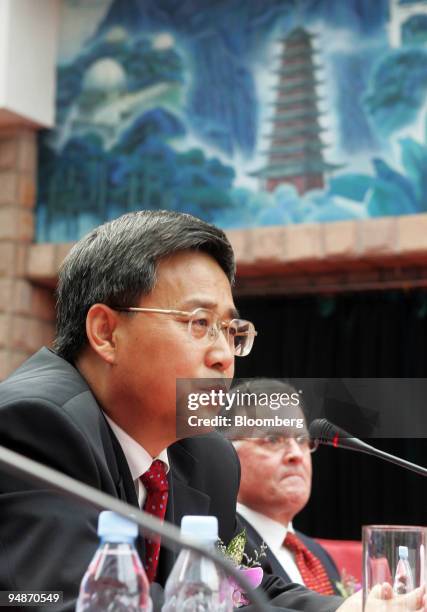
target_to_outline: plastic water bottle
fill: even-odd
[[[162,612],[232,612],[232,589],[222,569],[215,564],[210,559],[188,549],[183,549],[180,553],[165,586],[165,603],[162,608]],[[196,540],[207,547],[214,549],[218,538],[218,522],[216,517],[210,516],[184,516],[181,523],[181,533]]]
[[[398,549],[399,559],[394,580],[393,591],[397,594],[405,594],[414,590],[414,581],[408,557],[408,546],[399,546]]]
[[[105,511],[100,514],[98,522],[98,534],[101,540],[100,544],[83,578],[76,607],[76,612],[130,612],[137,611],[152,612],[152,604],[149,594],[149,583],[134,544],[135,539],[138,534],[138,527],[134,522],[113,512]]]

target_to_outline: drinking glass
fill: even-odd
[[[396,609],[404,611],[408,609],[404,595],[411,593],[415,589],[426,583],[426,544],[427,528],[416,526],[377,525],[363,526],[363,597],[364,611],[369,612],[368,597],[375,585],[389,584],[393,591],[393,596],[396,600]]]

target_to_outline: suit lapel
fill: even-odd
[[[108,422],[104,419],[106,425],[108,440],[106,440],[106,449],[108,447],[107,458],[111,473],[114,480],[118,497],[122,500],[138,508],[139,510],[139,503],[133,479],[125,456],[119,442],[109,426]],[[136,547],[141,560],[145,560],[145,548],[144,535],[141,531],[136,541]]]
[[[270,564],[273,574],[282,577],[287,583],[291,583],[292,581],[287,573],[283,567],[280,563],[275,555],[268,546],[266,551],[267,557],[267,562]]]
[[[173,496],[173,503],[171,509],[173,515],[170,520],[175,524],[179,526],[184,515],[194,514],[203,515],[207,513],[210,505],[210,497],[198,489],[192,486],[192,481],[198,462],[189,452],[178,443],[171,447],[171,457],[172,461],[171,470],[171,477]]]
[[[197,459],[192,455],[178,442],[173,445],[168,449],[168,453],[170,462],[170,470],[168,475],[169,485],[169,492],[167,509],[165,519],[179,527],[181,523],[181,520],[184,515],[206,515],[209,511],[211,497],[190,485],[197,467]],[[173,566],[180,551],[178,550],[173,551],[163,546],[161,553],[156,581],[163,585]]]
[[[287,583],[291,582],[290,578],[277,558],[268,545],[266,551],[266,557],[262,563],[262,567],[266,570],[277,576],[282,577]],[[239,518],[246,530],[248,538],[256,548],[260,548],[263,539],[260,533],[245,519],[239,514]],[[250,550],[249,556],[253,556],[253,552]]]
[[[99,464],[106,469],[101,475],[103,491],[112,494],[116,493],[117,497],[123,501],[138,506],[138,502],[133,482],[125,456],[116,437],[110,428],[99,405],[86,382],[76,369],[57,357],[49,355],[49,359],[59,360],[62,367],[67,369],[68,374],[76,387],[76,393],[69,401],[64,404],[64,410],[80,429],[84,431],[89,440],[92,450],[97,456]]]
[[[127,461],[119,442],[106,421],[105,421],[108,428],[110,443],[108,458],[110,470],[115,482],[117,492],[119,499],[139,508],[139,505],[134,483]]]
[[[105,479],[109,481],[104,483],[103,490],[115,496],[120,500],[139,508],[138,500],[134,484],[127,461],[119,442],[110,427],[94,397],[91,392],[87,391],[79,395],[68,403],[65,409],[78,418],[80,423],[82,423],[95,451],[99,456],[101,463],[105,465]],[[139,536],[137,540],[137,548],[142,560],[145,556],[145,549],[143,537]]]

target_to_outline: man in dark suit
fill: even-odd
[[[215,434],[178,441],[176,430],[175,389],[176,379],[232,378],[235,354],[243,356],[250,351],[254,336],[253,325],[238,318],[230,290],[234,277],[234,256],[224,232],[193,217],[179,213],[142,211],[125,215],[92,231],[71,250],[62,267],[58,286],[56,352],[43,348],[0,386],[0,444],[50,466],[114,496],[146,509],[151,493],[147,476],[154,467],[169,483],[165,492],[166,518],[178,525],[183,514],[213,514],[219,518],[220,536],[226,543],[236,531],[235,507],[240,471],[237,457],[231,445]],[[65,611],[74,609],[79,583],[97,544],[95,528],[98,513],[45,488],[40,488],[0,472],[0,590],[63,590]],[[359,610],[358,601],[341,604],[341,599],[321,597],[301,587],[284,585],[278,577],[266,577],[263,587],[278,609],[323,612]],[[147,544],[141,543],[141,553],[151,579],[163,585],[175,559],[162,549],[159,559],[145,555]]]
[[[302,399],[295,388],[283,381],[272,379],[254,379],[233,388],[233,392],[240,392],[248,404],[240,407],[247,415],[267,418],[278,414],[283,419],[288,418],[292,424],[288,427],[252,432],[252,436],[235,442],[241,465],[242,473],[237,508],[241,521],[246,528],[249,539],[259,548],[263,541],[266,545],[266,562],[273,573],[283,578],[285,582],[302,584],[322,594],[329,595],[337,593],[336,584],[340,579],[338,571],[331,557],[314,539],[294,530],[292,521],[308,502],[311,490],[312,470],[311,454],[316,447],[310,441],[303,412]],[[239,432],[236,427],[236,437]]]

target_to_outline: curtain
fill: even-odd
[[[427,377],[427,291],[409,291],[389,291],[347,294],[328,297],[259,297],[238,299],[237,304],[242,317],[253,321],[258,333],[251,356],[236,360],[236,377],[260,376],[284,378],[323,377]],[[295,521],[296,527],[313,536],[329,538],[360,539],[362,524],[426,524],[427,510],[426,482],[422,477],[372,457],[344,450],[322,447],[313,456],[313,483],[311,500]],[[370,444],[418,464],[427,465],[426,440],[421,438],[391,439],[367,439]],[[403,400],[401,407],[403,419],[405,415],[405,404]]]

